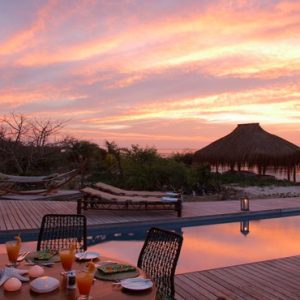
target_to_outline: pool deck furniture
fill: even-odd
[[[61,174],[57,173],[46,176],[21,176],[9,175],[1,173],[0,174],[0,183],[9,183],[28,184],[40,184],[38,183],[46,184],[52,182],[59,181],[67,179],[75,174],[77,175],[79,170],[75,169],[68,172],[62,173]]]
[[[98,189],[105,192],[116,195],[125,196],[134,196],[153,197],[157,197],[172,196],[181,197],[180,193],[169,192],[153,191],[142,191],[126,190],[107,184],[102,182],[98,182],[93,185],[93,188]]]
[[[181,198],[167,197],[153,197],[131,196],[126,196],[116,195],[108,193],[90,187],[86,187],[80,190],[83,195],[83,199],[78,201],[78,213],[81,213],[81,208],[84,210],[90,209],[97,210],[173,210],[177,212],[177,216],[181,218],[182,212],[182,202]]]
[[[170,231],[154,227],[151,227],[147,235],[138,259],[138,266],[153,279],[157,287],[158,295],[163,299],[173,299],[175,295],[174,277],[177,264],[183,242],[183,236],[177,233]]]
[[[27,195],[44,194],[48,194],[62,186],[67,183],[79,174],[79,170],[75,169],[65,173],[57,174],[53,174],[46,176],[17,176],[0,173],[0,195],[5,195],[9,194],[18,195],[24,194]],[[40,189],[35,189],[38,187]]]
[[[52,250],[57,251],[61,249],[71,248],[70,247],[75,244],[78,252],[87,251],[87,231],[86,218],[84,215],[74,214],[48,214],[43,216],[39,233],[37,247],[37,251],[46,250]]]
[[[79,191],[73,190],[66,190],[61,189],[57,190],[53,190],[51,193],[41,193],[31,194],[29,191],[28,195],[25,190],[22,194],[10,194],[0,195],[0,201],[3,200],[27,201],[76,201],[83,196],[81,194]]]
[[[300,255],[290,257],[240,265],[176,275],[175,277],[176,297],[177,300],[184,300],[188,299],[193,300],[216,300],[219,296],[227,300],[300,300],[300,286],[299,282],[300,274]]]
[[[66,289],[66,278],[61,275],[62,267],[60,262],[54,264],[52,268],[45,268],[45,274],[43,275],[54,277],[60,281],[60,285],[58,289],[49,293],[39,294],[30,291],[30,283],[23,283],[21,290],[14,292],[5,292],[1,286],[0,291],[0,300],[31,300],[35,299],[52,300],[76,300],[79,295],[78,289],[70,290]],[[156,287],[154,286],[151,288],[144,291],[134,292],[129,292],[124,290],[118,285],[113,285],[111,281],[100,280],[96,279],[91,288],[90,296],[95,300],[128,300],[132,299],[149,300],[156,300]],[[76,270],[83,270],[86,264],[86,261],[73,263],[73,268]],[[8,261],[7,254],[0,254],[0,268],[4,267]],[[113,261],[120,262],[118,259],[103,257],[101,255],[101,261]],[[17,267],[20,269],[27,269],[29,268],[23,261],[20,266]],[[145,273],[139,268],[140,276],[147,277]]]
[[[150,226],[169,223],[180,224],[195,222],[199,225],[206,224],[221,223],[227,221],[238,221],[242,216],[251,218],[255,217],[260,218],[279,216],[283,214],[300,214],[300,196],[293,198],[261,199],[251,199],[251,207],[249,212],[240,212],[240,201],[236,200],[205,202],[183,202],[182,207],[182,218],[177,218],[171,210],[158,211],[154,210],[141,210],[137,212],[129,210],[125,212],[120,210],[93,210],[81,211],[87,218],[87,224],[88,230],[96,227],[101,228],[132,226]],[[58,213],[73,214],[77,212],[77,200],[62,201],[63,197],[58,201],[49,201],[43,197],[41,201],[34,198],[26,197],[25,201],[16,201],[16,199],[4,199],[0,200],[0,240],[4,241],[4,236],[10,233],[15,234],[38,233],[43,215],[48,214],[60,214]]]

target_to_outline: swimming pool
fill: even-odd
[[[184,241],[176,272],[177,274],[182,273],[222,267],[264,260],[296,255],[300,254],[300,216],[295,216],[291,217],[284,217],[272,219],[254,220],[249,220],[249,234],[245,235],[241,233],[241,223],[239,222],[197,226],[179,225],[171,224],[162,227],[173,230],[183,234]],[[136,264],[138,256],[144,240],[147,228],[134,226],[129,228],[109,229],[102,230],[92,229],[88,241],[89,249],[100,253],[105,256],[114,257]],[[24,248],[30,250],[34,250],[36,246],[36,242],[25,242]],[[0,253],[5,253],[5,247],[0,244]]]

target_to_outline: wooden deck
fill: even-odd
[[[159,222],[176,222],[180,221],[210,218],[219,218],[219,220],[227,216],[253,215],[262,212],[282,212],[290,210],[294,210],[300,213],[300,198],[286,198],[282,199],[251,200],[250,207],[251,211],[245,214],[240,212],[240,206],[239,201],[194,202],[189,202],[183,203],[183,217],[179,219],[174,211],[101,211],[92,210],[84,211],[88,221],[88,226],[103,225],[112,225],[137,222],[141,223],[146,222],[155,224]],[[30,230],[35,230],[39,228],[43,215],[53,213],[76,213],[77,203],[73,201],[40,201],[0,200],[0,232]]]
[[[216,269],[182,274],[175,277],[176,295],[177,300],[195,299],[196,300],[215,300],[219,297],[223,297],[227,300],[286,300],[290,299],[295,300],[300,300],[300,255],[286,258],[266,261]]]
[[[176,275],[176,287],[177,299],[195,299],[200,300],[211,299],[215,300],[219,297],[238,300],[277,300],[300,299],[300,256],[286,258],[204,271]],[[147,222],[154,224],[161,222],[183,222],[198,219],[213,218],[217,221],[229,216],[241,216],[239,201],[219,201],[217,202],[189,202],[183,203],[183,217],[179,219],[174,211],[97,211],[89,210],[83,213],[87,216],[88,226],[121,226],[136,222],[140,224]],[[5,235],[8,231],[37,231],[40,226],[42,215],[52,213],[76,213],[77,203],[73,201],[35,201],[0,200],[0,237]],[[300,197],[296,198],[251,200],[250,205],[251,211],[244,214],[251,215],[263,213],[270,214],[275,211],[297,211],[300,215]]]

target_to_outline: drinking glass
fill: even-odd
[[[77,284],[80,296],[76,299],[79,300],[88,300],[92,299],[89,295],[90,291],[93,281],[94,277],[94,273],[82,271],[78,271],[80,272],[77,272],[76,277]]]
[[[13,240],[11,241],[6,242],[6,249],[9,261],[11,266],[16,267],[17,265],[17,261],[21,246],[21,244],[19,241]]]
[[[75,256],[75,251],[71,249],[61,249],[59,253],[62,266],[65,272],[62,274],[66,274],[67,272],[72,270],[73,260],[74,262]]]

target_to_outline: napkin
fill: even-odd
[[[179,200],[177,198],[171,197],[162,197],[161,200],[163,202],[176,202]]]
[[[29,279],[30,278],[22,276],[28,273],[28,270],[24,270],[18,269],[11,267],[6,267],[0,270],[0,287],[8,279],[13,277],[18,279],[22,281],[29,281]]]
[[[115,263],[115,264],[106,265],[98,267],[97,269],[100,271],[105,274],[112,274],[124,272],[135,271],[136,269],[136,268],[130,265],[124,264],[119,264]]]
[[[166,196],[169,197],[178,197],[179,194],[174,192],[166,192]]]

